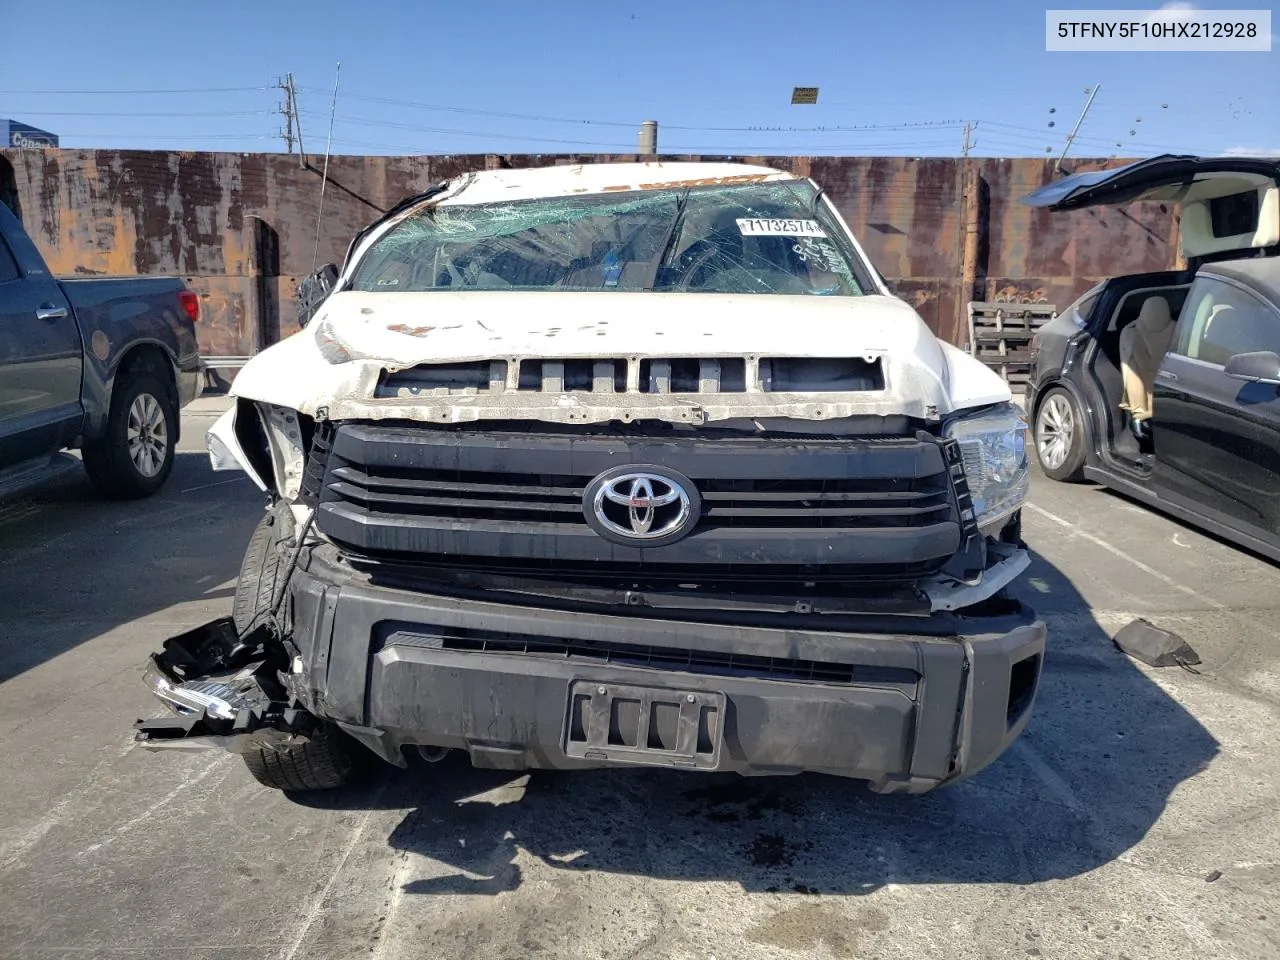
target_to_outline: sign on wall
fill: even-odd
[[[11,120],[0,120],[0,131],[4,137],[3,142],[6,147],[22,149],[36,149],[55,148],[59,146],[59,138],[56,134],[25,124]]]

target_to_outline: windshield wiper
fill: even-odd
[[[656,285],[658,275],[670,254],[691,188],[687,187],[677,201],[674,215],[670,226],[665,235],[651,274],[642,289],[647,292],[652,292]]]

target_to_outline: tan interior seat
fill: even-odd
[[[1151,296],[1145,300],[1136,319],[1120,332],[1120,355],[1125,397],[1120,408],[1127,410],[1135,421],[1144,421],[1152,417],[1152,394],[1155,376],[1162,360],[1171,345],[1174,328],[1174,322],[1167,299],[1162,296]]]

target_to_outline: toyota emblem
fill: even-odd
[[[597,533],[613,542],[635,546],[658,546],[675,541],[690,532],[697,521],[702,506],[693,483],[679,474],[661,467],[625,466],[602,473],[589,484],[584,495],[584,512],[588,522]]]

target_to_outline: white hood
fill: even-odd
[[[866,414],[935,420],[955,409],[1009,400],[1011,394],[1002,379],[976,360],[935,339],[908,304],[887,296],[843,297],[600,292],[436,292],[338,293],[329,298],[308,328],[252,359],[235,378],[233,394],[333,419],[416,419],[442,423],[487,419],[530,419],[577,423],[619,419],[663,419],[689,423],[748,417],[787,417],[820,420]],[[382,375],[421,364],[493,360],[619,359],[632,363],[647,359],[744,357],[751,370],[759,358],[859,358],[882,363],[885,389],[853,392],[768,393],[749,387],[745,393],[540,392],[523,390],[467,391],[398,398],[376,396]]]

